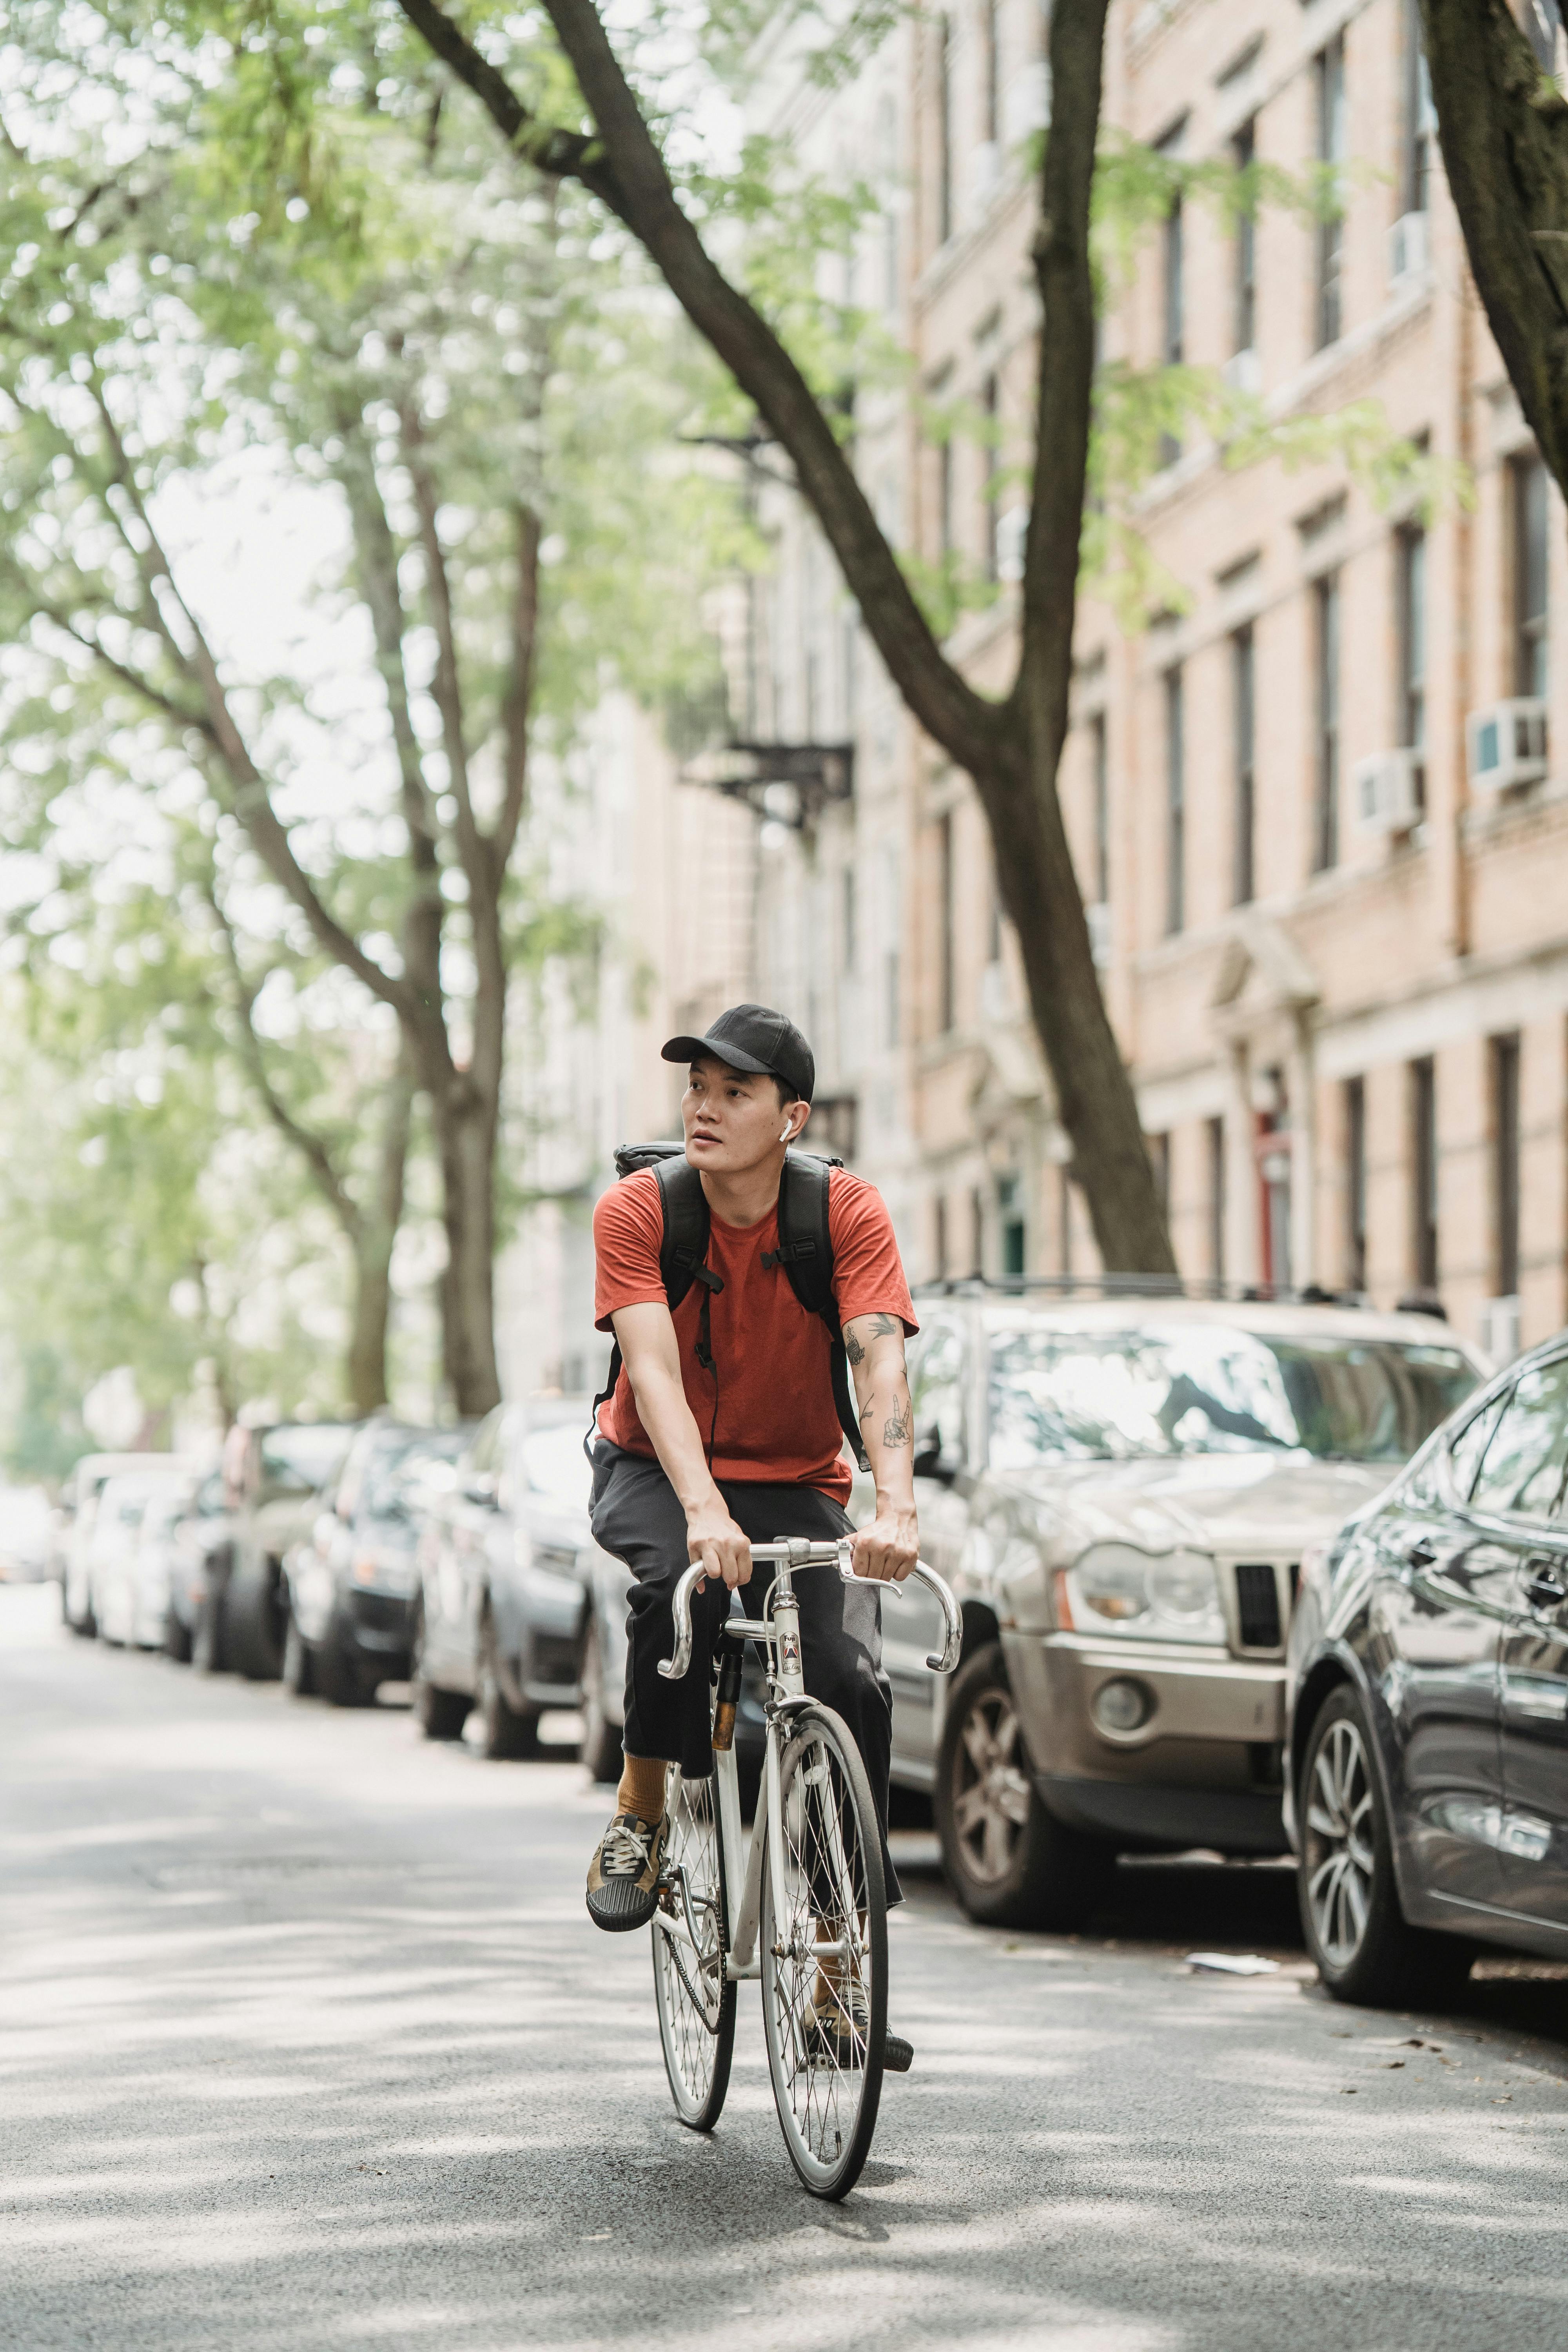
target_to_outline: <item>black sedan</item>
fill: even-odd
[[[1568,1334],[1524,1357],[1458,1411],[1385,1492],[1306,1562],[1289,1650],[1287,1823],[1298,1854],[1303,1929],[1326,1988],[1341,2000],[1397,2006],[1461,1982],[1481,1944],[1568,1959]]]

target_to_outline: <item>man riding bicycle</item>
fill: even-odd
[[[686,1162],[699,1171],[708,1218],[707,1255],[672,1314],[660,1265],[666,1203],[658,1175],[646,1169],[608,1188],[595,1208],[597,1328],[613,1329],[623,1366],[597,1415],[593,1502],[595,1540],[632,1570],[623,1772],[614,1815],[589,1867],[586,1906],[597,1926],[615,1932],[641,1927],[653,1917],[666,1834],[666,1767],[675,1762],[689,1780],[710,1772],[710,1684],[713,1648],[733,1590],[752,1579],[751,1542],[794,1535],[819,1541],[854,1534],[845,1506],[852,1483],[834,1391],[832,1321],[803,1306],[780,1258],[779,1201],[787,1152],[810,1118],[815,1058],[802,1033],[784,1014],[749,1003],[723,1013],[704,1036],[670,1039],[662,1057],[689,1065],[682,1108]],[[826,1176],[832,1303],[854,1381],[861,1438],[876,1483],[877,1516],[853,1538],[857,1575],[883,1581],[906,1579],[919,1557],[904,1338],[918,1328],[890,1219],[876,1188],[837,1167]],[[844,1718],[863,1757],[876,1806],[889,1901],[900,1899],[886,1845],[891,1715],[889,1685],[881,1671],[879,1602],[824,1565],[797,1574],[805,1690]],[[689,1561],[708,1572],[694,1606],[692,1663],[682,1681],[665,1681],[657,1668],[673,1651],[672,1592]]]

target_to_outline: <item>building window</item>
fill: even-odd
[[[1429,209],[1436,121],[1429,71],[1421,37],[1418,0],[1405,0],[1401,191],[1403,211],[1425,213]]]
[[[947,243],[953,231],[952,30],[950,19],[943,14],[939,22],[937,70],[938,152],[937,224],[939,246]]]
[[[1231,645],[1235,824],[1232,902],[1238,906],[1249,903],[1256,895],[1255,852],[1256,814],[1256,708],[1255,645],[1251,625],[1234,633]]]
[[[995,584],[999,576],[997,537],[996,481],[999,465],[999,389],[997,378],[994,373],[985,378],[982,390],[982,405],[984,420],[982,450],[982,544],[984,551],[984,575],[988,583]]]
[[[1001,64],[998,0],[984,0],[984,137],[988,143],[996,144],[1000,134],[1000,106]]]
[[[939,946],[939,1030],[945,1034],[952,1030],[956,1022],[955,925],[955,892],[953,821],[952,812],[944,812],[937,823]]]
[[[1549,624],[1549,509],[1546,467],[1538,457],[1515,460],[1511,467],[1513,541],[1514,693],[1523,697],[1545,698],[1548,686]]]
[[[1169,936],[1181,932],[1184,922],[1184,731],[1183,673],[1179,666],[1166,673],[1164,682],[1167,786],[1165,929]]]
[[[1328,870],[1337,863],[1339,824],[1340,736],[1340,586],[1336,574],[1317,582],[1314,590],[1314,671],[1315,788],[1312,866],[1315,872]]]
[[[933,1248],[935,1275],[937,1279],[945,1279],[948,1274],[947,1205],[944,1196],[939,1194],[934,1201],[933,1229]]]
[[[1424,530],[1410,526],[1396,535],[1398,694],[1397,706],[1398,741],[1402,746],[1420,750],[1425,744],[1426,615],[1426,541]]]
[[[1493,1038],[1490,1043],[1493,1143],[1493,1181],[1495,1247],[1495,1295],[1500,1297],[1516,1297],[1520,1289],[1521,1137],[1521,1039],[1516,1034]]]
[[[1363,1293],[1366,1288],[1367,1250],[1367,1180],[1365,1087],[1363,1078],[1358,1076],[1344,1082],[1344,1120],[1346,1164],[1346,1286],[1353,1292]]]
[[[1167,1131],[1146,1137],[1146,1143],[1162,1216],[1168,1223],[1170,1211],[1171,1187],[1171,1138]]]
[[[1109,903],[1110,817],[1109,803],[1108,719],[1103,711],[1095,714],[1090,723],[1094,830],[1095,902],[1102,906]]]
[[[1244,188],[1236,218],[1233,256],[1232,324],[1233,350],[1238,353],[1255,349],[1257,331],[1257,287],[1256,278],[1257,233],[1256,214],[1248,188]],[[1249,121],[1237,134],[1232,142],[1233,160],[1238,174],[1249,172],[1256,159],[1256,124]]]
[[[1343,164],[1347,155],[1347,115],[1344,36],[1336,36],[1314,59],[1317,127],[1317,160],[1326,168],[1323,177],[1337,207],[1342,193],[1336,167]],[[1338,211],[1318,222],[1316,294],[1315,346],[1321,349],[1338,340],[1342,331],[1342,300],[1343,221]]]
[[[1174,195],[1164,223],[1162,264],[1163,306],[1162,357],[1166,366],[1182,366],[1184,357],[1184,226],[1182,197]],[[1161,437],[1160,464],[1170,465],[1179,457],[1181,446],[1178,437],[1166,431]]]
[[[1213,1117],[1205,1122],[1209,1217],[1209,1272],[1215,1282],[1224,1282],[1226,1268],[1226,1181],[1225,1122],[1223,1117]]]
[[[1420,1289],[1435,1292],[1438,1286],[1439,1272],[1437,1213],[1437,1147],[1435,1060],[1428,1056],[1410,1064],[1412,1210],[1412,1261],[1415,1284]]]

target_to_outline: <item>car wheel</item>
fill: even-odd
[[[248,1680],[268,1681],[279,1679],[282,1664],[283,1630],[279,1602],[280,1575],[275,1563],[263,1559],[254,1570],[238,1570],[229,1576],[225,1600],[225,1631],[227,1659],[231,1667]]]
[[[301,1699],[316,1696],[316,1681],[313,1656],[290,1613],[285,1638],[281,1681],[291,1696]]]
[[[1020,1720],[999,1643],[991,1643],[963,1664],[951,1685],[938,1767],[934,1810],[946,1874],[961,1906],[971,1917],[983,1924],[1063,1930],[1079,1927],[1103,1895],[1114,1857],[1110,1848],[1058,1822],[1043,1805],[1030,1775]]]
[[[1396,2006],[1458,1990],[1468,1976],[1473,1953],[1462,1939],[1410,1927],[1400,1909],[1386,1804],[1373,1759],[1373,1736],[1360,1695],[1343,1685],[1330,1694],[1311,1727],[1300,1787],[1297,1816],[1301,1824],[1298,1886],[1305,1940],[1326,1990],[1336,2000],[1372,2006]]]
[[[374,1703],[374,1686],[350,1649],[340,1620],[335,1612],[327,1623],[325,1638],[312,1659],[317,1693],[331,1706],[349,1708],[367,1707]]]
[[[605,1706],[604,1651],[596,1612],[591,1604],[579,1669],[584,1726],[581,1757],[594,1782],[609,1784],[618,1781],[622,1770],[623,1752],[621,1728],[609,1718]]]
[[[426,1675],[425,1623],[422,1607],[416,1607],[411,1636],[410,1684],[413,1714],[426,1738],[437,1740],[455,1740],[460,1738],[473,1705],[468,1695],[453,1692],[433,1684]]]
[[[492,1617],[487,1608],[481,1623],[478,1660],[476,1704],[483,1724],[482,1749],[487,1758],[508,1760],[537,1757],[540,1751],[537,1715],[515,1710],[507,1699],[500,1680],[498,1640]]]
[[[163,1646],[165,1654],[176,1663],[191,1664],[193,1652],[193,1633],[172,1605],[165,1612]]]

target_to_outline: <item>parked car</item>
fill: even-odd
[[[136,1473],[153,1464],[169,1465],[175,1457],[142,1452],[93,1454],[80,1457],[65,1477],[60,1496],[63,1611],[67,1625],[88,1639],[97,1633],[89,1592],[89,1571],[100,1497],[109,1478],[121,1473]]]
[[[286,1552],[284,1563],[288,1619],[282,1672],[284,1681],[298,1696],[318,1695],[341,1706],[369,1704],[381,1682],[407,1678],[416,1577],[415,1556],[434,1465],[453,1465],[472,1433],[468,1425],[433,1431],[377,1417],[355,1434],[333,1488],[324,1495],[310,1531]]]
[[[100,1638],[114,1646],[139,1645],[144,1618],[140,1601],[137,1568],[150,1511],[154,1514],[154,1528],[178,1508],[191,1485],[191,1469],[170,1456],[143,1455],[143,1465],[156,1463],[161,1466],[118,1474],[106,1480],[98,1497],[88,1568],[89,1607]],[[146,1646],[155,1646],[162,1634],[162,1622]]]
[[[169,1585],[163,1639],[165,1653],[178,1663],[192,1663],[207,1593],[211,1563],[231,1538],[233,1516],[222,1470],[217,1468],[195,1483],[188,1494],[172,1530],[169,1564]]]
[[[94,1608],[101,1638],[110,1643],[152,1650],[164,1645],[175,1530],[195,1484],[188,1471],[158,1475],[147,1474],[110,1480],[100,1499],[98,1542],[104,1546],[101,1559],[95,1545]],[[106,1540],[113,1525],[118,1538],[111,1544]]]
[[[485,1753],[497,1757],[531,1756],[539,1750],[538,1718],[550,1708],[581,1709],[584,1717],[584,1759],[597,1780],[618,1776],[626,1659],[626,1569],[594,1545],[589,1526],[590,1470],[581,1446],[590,1411],[588,1400],[551,1401],[499,1407],[477,1430],[449,1493],[433,1509],[419,1552],[420,1590],[414,1634],[415,1711],[429,1738],[457,1738],[474,1706],[482,1715]]]
[[[277,1679],[281,1671],[286,1628],[282,1556],[313,1521],[320,1492],[339,1472],[357,1423],[295,1421],[230,1430],[222,1469],[233,1518],[225,1540],[209,1557],[206,1588],[195,1637],[195,1663],[212,1671],[235,1670],[251,1680]]]
[[[54,1538],[54,1514],[45,1489],[37,1486],[0,1486],[0,1581],[30,1582],[44,1580],[49,1574]]]
[[[911,1376],[921,1550],[959,1594],[966,1633],[959,1670],[945,1683],[925,1670],[925,1654],[940,1643],[933,1603],[918,1589],[884,1610],[884,1660],[893,1685],[893,1782],[931,1794],[947,1874],[970,1916],[994,1923],[1068,1926],[1083,1918],[1118,1851],[1176,1851],[1199,1845],[1238,1855],[1284,1852],[1281,1813],[1285,1646],[1299,1561],[1387,1481],[1485,1373],[1482,1360],[1434,1319],[1320,1306],[1120,1297],[1080,1302],[974,1283],[921,1296]]]
[[[1325,1987],[1338,2000],[1397,2005],[1441,1992],[1467,1975],[1477,1947],[1489,1944],[1568,1960],[1568,1334],[1520,1360],[1442,1428],[1385,1494],[1308,1558],[1289,1652],[1288,1827],[1298,1852],[1303,1930]]]

